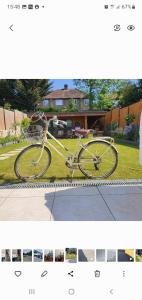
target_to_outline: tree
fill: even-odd
[[[96,81],[98,80],[86,79],[82,79],[84,80],[76,79],[78,80],[74,80],[75,85],[85,92],[86,94],[86,96],[89,100],[89,109],[92,110],[93,108],[93,104],[95,97],[95,91]]]
[[[103,80],[97,79],[85,79],[81,80],[77,79],[78,80],[74,80],[74,84],[79,88],[86,93],[86,97],[88,97],[89,101],[89,106],[90,110],[97,109],[102,109],[100,110],[106,109],[110,109],[114,106],[114,102],[118,101],[119,91],[122,87],[126,85],[127,81],[125,80],[121,80],[101,79]]]
[[[7,79],[9,80],[0,80],[0,106],[5,106],[6,103],[9,103],[11,106],[10,101],[14,98],[15,94],[15,84],[16,80],[11,80]]]
[[[25,111],[33,111],[42,100],[44,96],[50,92],[52,88],[52,82],[48,80],[44,79],[32,79],[34,80],[26,79],[22,79],[18,80],[0,80],[0,96],[1,102],[0,100],[0,105],[5,106],[3,105],[7,102],[10,104],[13,109],[17,109]]]
[[[119,102],[121,107],[124,107],[132,104],[138,101],[142,98],[142,93],[141,82],[128,82],[128,84],[124,87],[121,89],[120,93]]]

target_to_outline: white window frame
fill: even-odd
[[[58,106],[63,106],[64,104],[64,103],[63,99],[56,99],[55,101],[55,105]]]
[[[85,98],[87,99],[84,99],[84,104],[85,106],[89,106],[89,99]]]
[[[43,102],[43,106],[48,106],[49,104],[49,100],[48,99],[44,99]]]

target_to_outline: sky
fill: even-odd
[[[53,89],[55,90],[56,89],[60,89],[64,88],[64,84],[67,84],[69,88],[74,88],[73,80],[71,79],[58,79],[54,80],[56,79],[51,79],[51,80],[53,83]]]
[[[51,80],[53,83],[53,90],[59,89],[63,89],[65,84],[67,84],[69,88],[76,88],[73,82],[73,79],[51,79]],[[134,83],[135,83],[138,81],[136,80],[130,80]]]

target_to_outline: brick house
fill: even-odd
[[[64,120],[68,122],[72,128],[78,127],[86,129],[95,129],[96,125],[97,127],[98,125],[100,130],[104,130],[105,118],[106,111],[90,111],[89,108],[89,99],[87,99],[87,95],[83,92],[77,89],[70,89],[69,90],[68,85],[64,85],[64,89],[59,89],[52,92],[45,96],[43,100],[38,107],[43,108],[51,108],[55,109],[55,112],[46,112],[47,119],[49,119],[53,117],[53,115],[57,115],[59,119]],[[68,108],[69,101],[74,101],[78,109],[78,112],[62,112],[64,111],[59,112],[59,107],[60,109],[64,108]],[[57,107],[57,111],[56,113],[56,109]]]
[[[40,107],[49,108],[63,108],[68,107],[69,101],[71,101],[75,103],[77,108],[81,111],[82,110],[89,110],[89,101],[87,98],[85,93],[77,89],[70,89],[69,90],[68,85],[64,85],[64,87],[63,89],[59,89],[52,92],[45,96],[41,105],[40,106]]]

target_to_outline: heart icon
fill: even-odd
[[[16,277],[20,277],[22,274],[22,272],[20,271],[15,271],[14,273]]]

